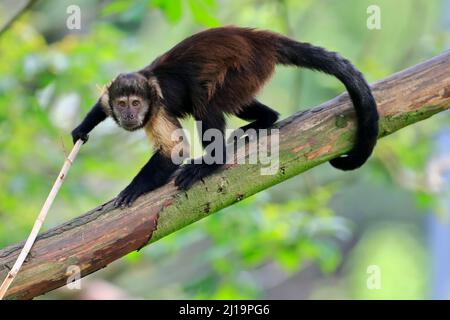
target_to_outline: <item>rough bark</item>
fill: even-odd
[[[343,94],[309,111],[297,113],[276,125],[280,129],[279,142],[279,169],[275,175],[260,175],[261,164],[227,165],[225,169],[195,186],[187,192],[178,192],[172,182],[157,190],[138,199],[133,207],[125,209],[113,209],[110,201],[79,217],[52,229],[38,237],[30,255],[7,294],[9,299],[29,299],[64,285],[68,277],[67,268],[72,265],[77,265],[84,276],[104,267],[128,253],[138,249],[236,202],[329,160],[351,149],[355,128],[353,110],[347,94]],[[450,52],[445,52],[437,57],[391,76],[372,85],[381,117],[380,126],[380,137],[388,135],[404,127],[427,118],[450,107]],[[0,279],[4,278],[17,257],[23,243],[19,243],[0,250]],[[247,156],[250,148],[242,148],[237,156],[241,158]]]

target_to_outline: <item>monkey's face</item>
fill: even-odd
[[[125,129],[131,131],[138,129],[145,125],[147,115],[149,111],[149,105],[148,101],[144,97],[136,95],[130,95],[126,96],[119,96],[115,98],[111,101],[112,105],[113,112],[116,118],[119,125]]]
[[[112,110],[113,117],[120,126],[129,131],[133,131],[143,127],[147,122],[149,117],[151,104],[149,98],[151,95],[150,88],[145,77],[137,73],[132,73],[128,74],[121,74],[114,80],[108,89],[109,99],[109,103]]]

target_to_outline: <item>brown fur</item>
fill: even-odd
[[[156,77],[151,77],[148,79],[148,83],[149,85],[156,93],[158,97],[158,98],[162,99],[164,98],[162,92],[161,88],[158,81]]]
[[[216,104],[221,111],[232,114],[238,113],[245,105],[249,103],[268,79],[273,74],[277,60],[277,42],[273,40],[280,36],[270,32],[244,28],[228,27],[205,30],[186,39],[158,58],[148,67],[142,71],[157,74],[169,71],[184,76],[189,77],[195,81],[190,89],[194,92],[192,99],[194,116],[200,117],[206,114],[207,105]],[[185,68],[185,73],[181,70],[171,70],[175,66]],[[194,88],[197,84],[201,88]]]
[[[355,169],[362,165],[370,155],[375,145],[378,132],[378,115],[375,101],[363,76],[349,61],[334,53],[307,43],[302,43],[272,32],[236,27],[224,27],[203,31],[184,40],[143,69],[136,72],[119,75],[110,85],[83,121],[71,134],[75,143],[79,138],[86,142],[89,132],[109,114],[120,125],[130,131],[144,127],[146,133],[155,144],[156,152],[129,185],[117,198],[115,205],[128,205],[140,195],[165,184],[180,164],[172,162],[171,155],[184,145],[171,138],[175,129],[182,129],[178,119],[190,115],[202,122],[201,133],[212,128],[224,132],[226,121],[225,114],[232,114],[251,123],[243,127],[257,129],[267,128],[277,121],[278,113],[256,100],[255,96],[273,73],[276,64],[293,65],[323,72],[337,77],[346,87],[357,112],[358,128],[355,147],[345,156],[331,160],[332,166],[344,170]],[[183,190],[219,169],[226,159],[226,147],[221,160],[216,163],[189,163],[182,167],[174,181]],[[124,97],[139,97],[141,103],[135,104],[136,108],[130,107],[128,98],[128,108],[120,108],[109,101]],[[215,153],[209,146],[213,142],[201,140],[209,157]],[[111,112],[111,106],[119,108]]]

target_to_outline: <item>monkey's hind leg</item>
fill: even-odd
[[[279,117],[279,113],[267,106],[261,103],[255,99],[250,104],[246,106],[239,112],[235,115],[239,118],[248,121],[254,121],[237,129],[231,134],[227,142],[230,143],[237,140],[249,129],[255,129],[255,130],[267,128],[271,126],[277,121]]]
[[[175,184],[181,189],[185,190],[191,187],[196,182],[201,180],[218,170],[222,165],[226,163],[226,147],[224,131],[225,127],[225,119],[223,113],[219,111],[214,112],[214,108],[211,106],[210,111],[200,122],[199,132],[203,147],[207,153],[196,163],[195,159],[191,159],[191,163],[186,164],[182,166],[179,173],[175,179]],[[215,129],[208,132],[209,129]]]

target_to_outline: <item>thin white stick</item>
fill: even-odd
[[[78,153],[82,144],[82,140],[78,140],[66,160],[39,214],[35,222],[31,232],[26,241],[26,242],[13,266],[4,280],[0,287],[0,300],[2,300],[11,284],[15,278],[30,251],[41,228],[48,212],[72,164]]]

